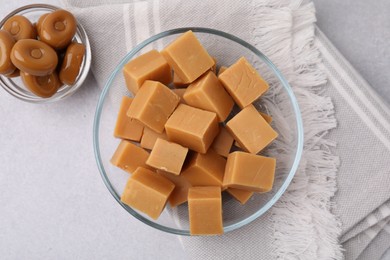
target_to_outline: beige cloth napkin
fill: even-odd
[[[323,59],[323,68],[328,78],[328,86],[324,94],[331,97],[335,105],[338,127],[330,133],[330,138],[339,142],[334,152],[340,156],[341,162],[337,178],[338,190],[333,200],[335,204],[334,211],[340,218],[342,224],[341,241],[345,249],[346,259],[380,259],[382,255],[390,245],[389,224],[385,225],[385,220],[390,214],[389,200],[390,196],[390,109],[326,38],[319,30],[315,42],[318,47]]]

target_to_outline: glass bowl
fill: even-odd
[[[27,89],[24,85],[20,77],[12,78],[8,78],[0,74],[0,85],[11,95],[21,100],[32,103],[49,103],[64,99],[72,94],[79,89],[85,80],[89,72],[91,64],[91,49],[88,37],[82,25],[78,22],[77,26],[77,30],[75,35],[73,41],[84,44],[86,48],[85,55],[80,70],[79,74],[76,79],[76,82],[72,85],[63,85],[53,96],[46,98],[38,97]],[[55,6],[44,4],[33,4],[21,7],[11,12],[0,22],[0,28],[3,27],[6,20],[15,15],[22,15],[29,19],[34,24],[42,14],[52,12],[60,8]]]
[[[189,30],[193,31],[210,54],[217,59],[217,64],[228,66],[235,62],[238,58],[244,56],[251,62],[270,85],[269,91],[258,100],[254,102],[256,108],[269,114],[273,117],[273,126],[280,136],[268,147],[260,153],[264,155],[275,157],[277,162],[274,185],[272,191],[262,194],[256,193],[244,206],[224,192],[222,196],[224,233],[228,232],[244,226],[257,218],[270,209],[286,190],[296,171],[302,154],[303,140],[303,130],[301,116],[297,102],[292,90],[288,83],[275,66],[267,57],[254,47],[246,42],[232,35],[218,30],[203,28],[180,28],[163,32],[153,36],[138,45],[122,59],[108,79],[102,92],[97,107],[94,122],[93,136],[96,161],[105,185],[118,203],[133,216],[144,223],[160,230],[179,235],[189,235],[188,208],[187,203],[174,208],[167,206],[158,220],[154,220],[124,204],[120,200],[120,195],[124,189],[129,174],[110,164],[110,160],[120,141],[113,137],[114,127],[122,95],[132,96],[126,87],[122,71],[123,66],[132,59],[154,48],[160,50],[180,34]],[[234,108],[230,116],[231,117],[238,112],[239,108]]]

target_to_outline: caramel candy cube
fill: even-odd
[[[170,173],[159,170],[157,170],[157,173],[163,176],[175,184],[175,187],[173,191],[170,195],[168,199],[169,203],[171,207],[175,207],[181,204],[186,202],[188,199],[188,191],[191,186],[192,188],[192,186],[188,180],[180,175],[174,175]]]
[[[233,98],[236,103],[242,108],[243,108],[249,105],[254,101],[259,98],[262,94],[268,90],[269,86],[253,67],[249,63],[243,56],[234,64],[228,68],[218,77],[226,89]]]
[[[164,126],[170,116],[178,104],[180,99],[180,98],[167,87],[159,82],[146,80],[142,87],[138,92],[130,106],[127,115],[132,118],[136,119],[142,123],[146,126],[159,133],[162,133],[164,130]]]
[[[234,152],[228,155],[223,182],[223,187],[229,187],[257,192],[267,192],[271,190],[273,185],[275,172],[276,162],[275,158],[271,158],[247,153],[243,152]]]
[[[166,135],[165,131],[162,133],[158,133],[154,131],[147,127],[144,127],[144,129],[140,144],[140,146],[146,149],[152,150],[155,144],[155,143],[158,138],[166,140],[168,139],[167,135]]]
[[[221,66],[218,72],[218,76],[224,72],[227,68],[226,66]]]
[[[212,56],[213,62],[214,60],[214,64],[210,69],[213,73],[214,71],[214,75],[216,73],[217,63],[217,59],[216,58]]]
[[[219,133],[212,144],[211,147],[215,152],[222,156],[227,157],[231,149],[234,139],[231,134],[227,131],[225,127],[221,127]]]
[[[180,104],[170,117],[165,125],[166,132],[169,140],[175,142],[191,149],[197,152],[206,153],[212,142],[219,131],[219,128],[216,114],[212,112],[206,111],[183,104]]]
[[[259,112],[260,115],[264,118],[267,123],[271,124],[273,120],[273,118],[269,115],[262,112]]]
[[[185,88],[187,87],[189,83],[184,82],[177,74],[178,73],[174,73],[173,80],[173,84],[175,88]]]
[[[169,84],[172,80],[172,74],[170,66],[164,58],[157,50],[152,50],[132,60],[124,66],[123,71],[127,87],[134,95],[136,94],[146,80],[151,80],[158,81],[164,84]]]
[[[151,153],[146,162],[146,164],[157,169],[161,170],[177,175],[179,175],[189,149],[178,144],[167,141],[163,139],[158,138],[151,152]]]
[[[142,148],[136,145],[131,142],[124,140],[122,140],[119,145],[114,154],[110,162],[114,165],[130,173],[134,172],[138,167],[151,168],[146,165],[146,161],[150,154]]]
[[[237,200],[242,204],[245,204],[250,198],[254,193],[254,192],[246,190],[237,189],[233,188],[227,188],[227,190],[226,190],[231,196]]]
[[[220,187],[193,187],[189,189],[188,196],[189,222],[190,220],[190,235],[210,235],[223,234],[222,208],[221,189]]]
[[[236,141],[240,144],[240,147],[250,152],[251,153],[256,154],[260,151],[275,139],[278,135],[262,116],[258,112],[253,105],[246,107],[243,109],[229,121],[227,122],[226,126],[229,131],[233,136]]]
[[[224,121],[228,116],[234,105],[234,102],[222,85],[219,81],[216,75],[211,71],[209,71],[202,76],[188,87],[183,97],[187,104],[189,105],[216,113],[220,122]]]
[[[192,186],[222,186],[226,162],[226,159],[219,155],[211,149],[205,154],[196,153],[190,160],[184,171],[180,174],[184,177],[190,182]]]
[[[260,115],[264,118],[267,123],[271,124],[273,120],[273,118],[269,115],[262,112],[259,112]],[[241,148],[240,144],[236,141],[234,141],[234,145],[239,148]]]
[[[126,96],[124,96],[121,103],[116,123],[114,131],[114,135],[116,138],[120,138],[125,139],[136,141],[138,142],[141,139],[144,127],[141,123],[127,116],[127,110],[128,110],[133,99]]]
[[[201,44],[195,35],[192,31],[188,31],[169,44],[166,48],[161,51],[161,53],[171,66],[179,78],[183,80],[183,83],[191,83],[214,65],[214,61]]]
[[[163,210],[171,193],[174,189],[175,185],[170,181],[162,176],[157,174],[150,170],[140,167],[136,169],[136,170],[129,179],[127,183],[124,191],[121,197],[121,201],[125,204],[148,215],[149,216],[154,219],[158,218]]]
[[[180,103],[186,104],[186,103],[183,97],[186,90],[187,89],[172,89],[173,92],[178,95],[180,99]]]

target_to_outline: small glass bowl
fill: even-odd
[[[71,95],[79,89],[85,80],[89,72],[91,64],[91,49],[88,37],[82,25],[78,21],[77,30],[73,40],[86,46],[85,56],[81,65],[80,71],[75,83],[72,85],[63,85],[53,96],[46,98],[38,97],[27,89],[24,85],[20,77],[8,78],[3,75],[0,75],[0,85],[11,95],[21,100],[32,103],[49,103],[61,100]],[[33,23],[37,21],[42,14],[52,12],[60,8],[55,6],[44,4],[34,4],[21,7],[8,14],[0,23],[0,28],[3,27],[6,20],[15,15],[22,15],[29,19]]]
[[[113,137],[115,122],[122,96],[133,96],[126,88],[122,71],[123,66],[134,58],[154,48],[160,50],[180,34],[190,30],[194,32],[211,56],[215,57],[219,65],[229,66],[242,56],[246,57],[256,68],[270,85],[270,90],[253,104],[260,111],[270,114],[273,118],[272,126],[279,133],[279,137],[268,147],[259,154],[275,157],[277,162],[274,185],[271,191],[263,194],[255,193],[244,206],[224,192],[222,197],[223,211],[223,224],[225,233],[241,227],[251,222],[269,210],[282,195],[290,183],[297,169],[301,158],[303,145],[303,129],[301,116],[298,104],[291,88],[286,80],[275,66],[267,57],[254,47],[246,42],[230,34],[217,30],[205,28],[180,28],[163,32],[153,36],[138,45],[122,59],[108,79],[99,99],[95,115],[93,132],[94,150],[97,164],[104,182],[110,192],[118,203],[133,216],[144,223],[162,231],[182,235],[190,235],[187,203],[174,208],[168,205],[157,220],[153,220],[144,214],[126,205],[120,201],[120,195],[124,189],[129,174],[110,164],[110,160],[120,141]],[[234,108],[229,118],[238,113],[239,109]]]

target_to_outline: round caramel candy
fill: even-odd
[[[61,69],[65,56],[66,49],[61,49],[63,50],[57,50],[58,62],[58,64],[56,68],[56,71],[58,74],[59,75]]]
[[[56,72],[53,72],[52,74],[44,76],[35,76],[22,71],[20,73],[21,78],[25,85],[31,92],[40,97],[47,98],[53,96],[61,86],[58,76]]]
[[[9,74],[4,75],[9,78],[13,78],[21,76],[20,75],[20,71],[17,69],[15,69],[15,71]]]
[[[69,45],[73,38],[76,32],[77,27],[77,23],[75,17],[69,12],[65,10],[57,10],[47,15],[43,20],[39,27],[38,33],[41,41],[45,42],[51,46],[56,49],[60,49],[64,48]]]
[[[14,65],[20,70],[36,76],[43,76],[51,74],[55,69],[57,65],[58,61],[57,53],[48,45],[40,41],[36,40],[29,39],[25,39],[16,42],[12,49],[11,54],[11,60]]]
[[[36,32],[35,28],[31,22],[25,17],[20,15],[15,15],[8,19],[4,24],[3,29],[9,32],[13,37],[16,41],[23,39],[35,39],[37,35]]]
[[[48,13],[44,13],[46,14],[41,15],[36,23],[36,28],[37,32],[39,32],[43,21],[47,16],[48,15],[50,14]]]
[[[4,30],[0,30],[0,74],[9,74],[14,72],[16,68],[15,67],[12,63],[10,57],[11,51],[15,43],[15,41],[12,36],[9,32]]]
[[[63,61],[59,75],[60,81],[65,84],[69,85],[73,85],[74,84],[79,73],[80,69],[85,53],[85,47],[83,44],[77,43],[71,43],[68,47],[65,54],[64,61]]]

